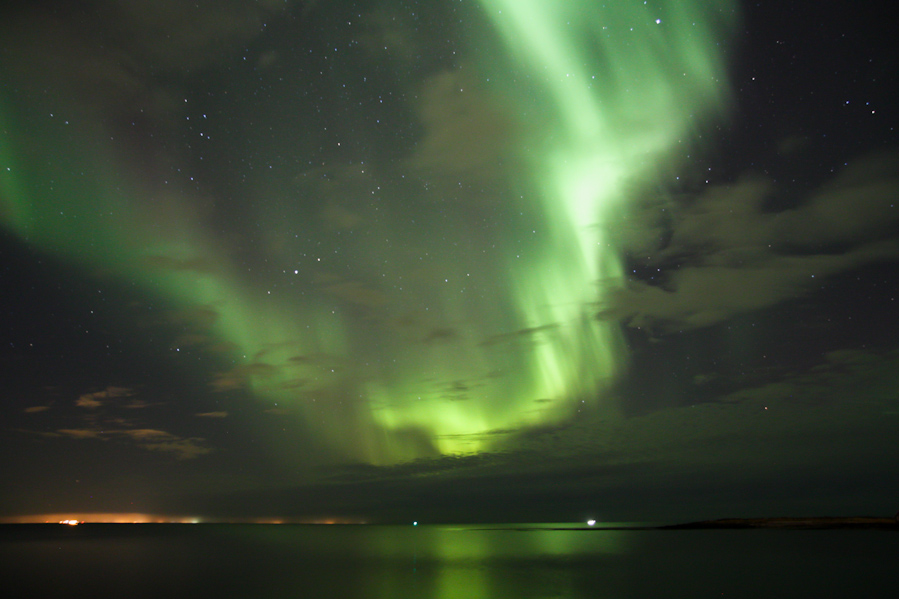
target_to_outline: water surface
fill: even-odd
[[[519,526],[485,528],[480,526],[234,525],[139,525],[5,525],[0,533],[0,559],[5,589],[20,589],[21,596],[286,598],[295,597],[480,599],[545,598],[848,597],[892,597],[899,537],[889,532],[844,530],[609,530]]]

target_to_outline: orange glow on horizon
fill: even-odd
[[[4,517],[0,518],[0,522],[5,523],[60,523],[64,524],[79,523],[193,523],[200,522],[200,518],[189,516],[176,516],[157,514],[133,513],[86,513],[64,512],[61,513],[34,514]]]
[[[264,524],[367,524],[365,520],[351,518],[329,517],[310,519],[295,519],[271,517],[257,518],[204,518],[196,516],[138,513],[121,513],[117,512],[101,513],[86,513],[62,512],[59,513],[34,514],[0,517],[0,523],[47,523],[60,524],[99,523],[133,524],[156,523],[176,523],[185,524],[208,523],[241,523]]]

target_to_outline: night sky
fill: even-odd
[[[203,518],[342,518],[372,521],[679,520],[726,516],[891,515],[899,508],[899,269],[899,76],[894,21],[872,3],[569,0],[275,1],[82,0],[2,4],[0,19],[0,446],[3,466],[0,516],[57,513],[191,514]]]

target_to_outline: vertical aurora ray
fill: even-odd
[[[726,106],[721,43],[735,20],[731,2],[624,2],[605,7],[585,0],[482,0],[484,10],[507,50],[507,63],[486,54],[473,57],[485,71],[505,72],[493,78],[504,110],[521,123],[523,172],[511,172],[498,219],[522,218],[524,225],[505,224],[499,238],[473,239],[464,206],[454,211],[414,199],[387,164],[351,175],[348,166],[327,189],[299,187],[290,181],[323,177],[302,170],[282,180],[265,180],[256,168],[235,207],[189,178],[172,174],[181,154],[150,167],[142,162],[154,151],[122,152],[120,131],[86,107],[73,107],[64,123],[54,115],[67,100],[48,96],[36,104],[0,100],[0,224],[27,243],[91,271],[101,271],[164,299],[185,313],[205,314],[184,339],[222,364],[209,381],[211,393],[250,392],[265,407],[276,405],[297,417],[303,436],[327,447],[332,459],[392,463],[430,456],[479,452],[500,446],[510,433],[570,419],[584,402],[595,402],[623,367],[625,351],[618,326],[595,319],[604,291],[622,282],[621,262],[608,236],[631,190],[653,183],[659,170],[678,162],[678,143],[691,140],[691,129]],[[326,217],[328,201],[372,195],[383,187],[381,204],[353,204],[355,212]],[[182,134],[184,113],[165,125]],[[260,148],[279,160],[282,147]],[[252,240],[238,248],[234,231]],[[289,101],[284,114],[305,109]],[[415,209],[414,227],[404,212]]]
[[[542,345],[533,357],[540,396],[595,399],[604,381],[619,373],[625,354],[617,324],[597,321],[590,314],[603,295],[624,281],[619,255],[607,237],[626,208],[627,195],[653,184],[665,166],[677,162],[676,149],[709,116],[722,112],[727,100],[722,44],[736,18],[732,2],[619,2],[604,4],[590,1],[482,0],[483,7],[504,41],[517,79],[506,81],[506,96],[523,98],[521,110],[533,109],[535,95],[546,112],[543,128],[529,142],[528,156],[533,176],[540,186],[540,202],[551,242],[535,261],[515,270],[516,300],[530,327],[559,326],[555,342]]]
[[[624,2],[603,6],[591,1],[483,0],[481,4],[507,49],[508,63],[487,54],[479,58],[525,132],[521,154],[529,167],[524,176],[538,188],[521,208],[541,235],[521,243],[525,251],[508,253],[501,267],[507,272],[506,295],[498,298],[499,307],[477,311],[482,328],[500,321],[495,339],[518,339],[498,349],[470,344],[463,354],[442,356],[432,348],[406,360],[407,370],[400,384],[371,391],[372,396],[386,399],[392,394],[418,399],[398,409],[375,412],[375,418],[386,430],[423,427],[434,432],[441,453],[476,451],[502,445],[502,436],[491,433],[561,422],[573,417],[584,403],[595,404],[623,367],[627,355],[619,325],[594,318],[605,293],[623,283],[622,261],[608,234],[625,211],[627,196],[657,186],[660,173],[682,161],[694,142],[693,132],[728,107],[723,45],[737,18],[733,2]],[[445,380],[472,378],[482,364],[508,375],[482,381],[473,402],[441,403],[439,397],[420,395],[414,372],[433,371]],[[442,303],[445,310],[459,307],[458,300]]]

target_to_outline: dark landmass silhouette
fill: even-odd
[[[729,518],[663,525],[657,524],[635,525],[622,525],[599,523],[585,526],[549,528],[549,530],[697,530],[734,529],[769,529],[824,530],[845,529],[868,530],[888,530],[899,531],[899,514],[895,517],[874,517],[868,516],[846,517],[782,517],[760,518]],[[521,526],[512,528],[516,530],[529,530],[546,529],[543,527]]]
[[[776,518],[730,518],[669,525],[657,527],[659,529],[675,530],[696,529],[866,529],[899,530],[899,522],[896,518],[873,517],[780,517]]]

